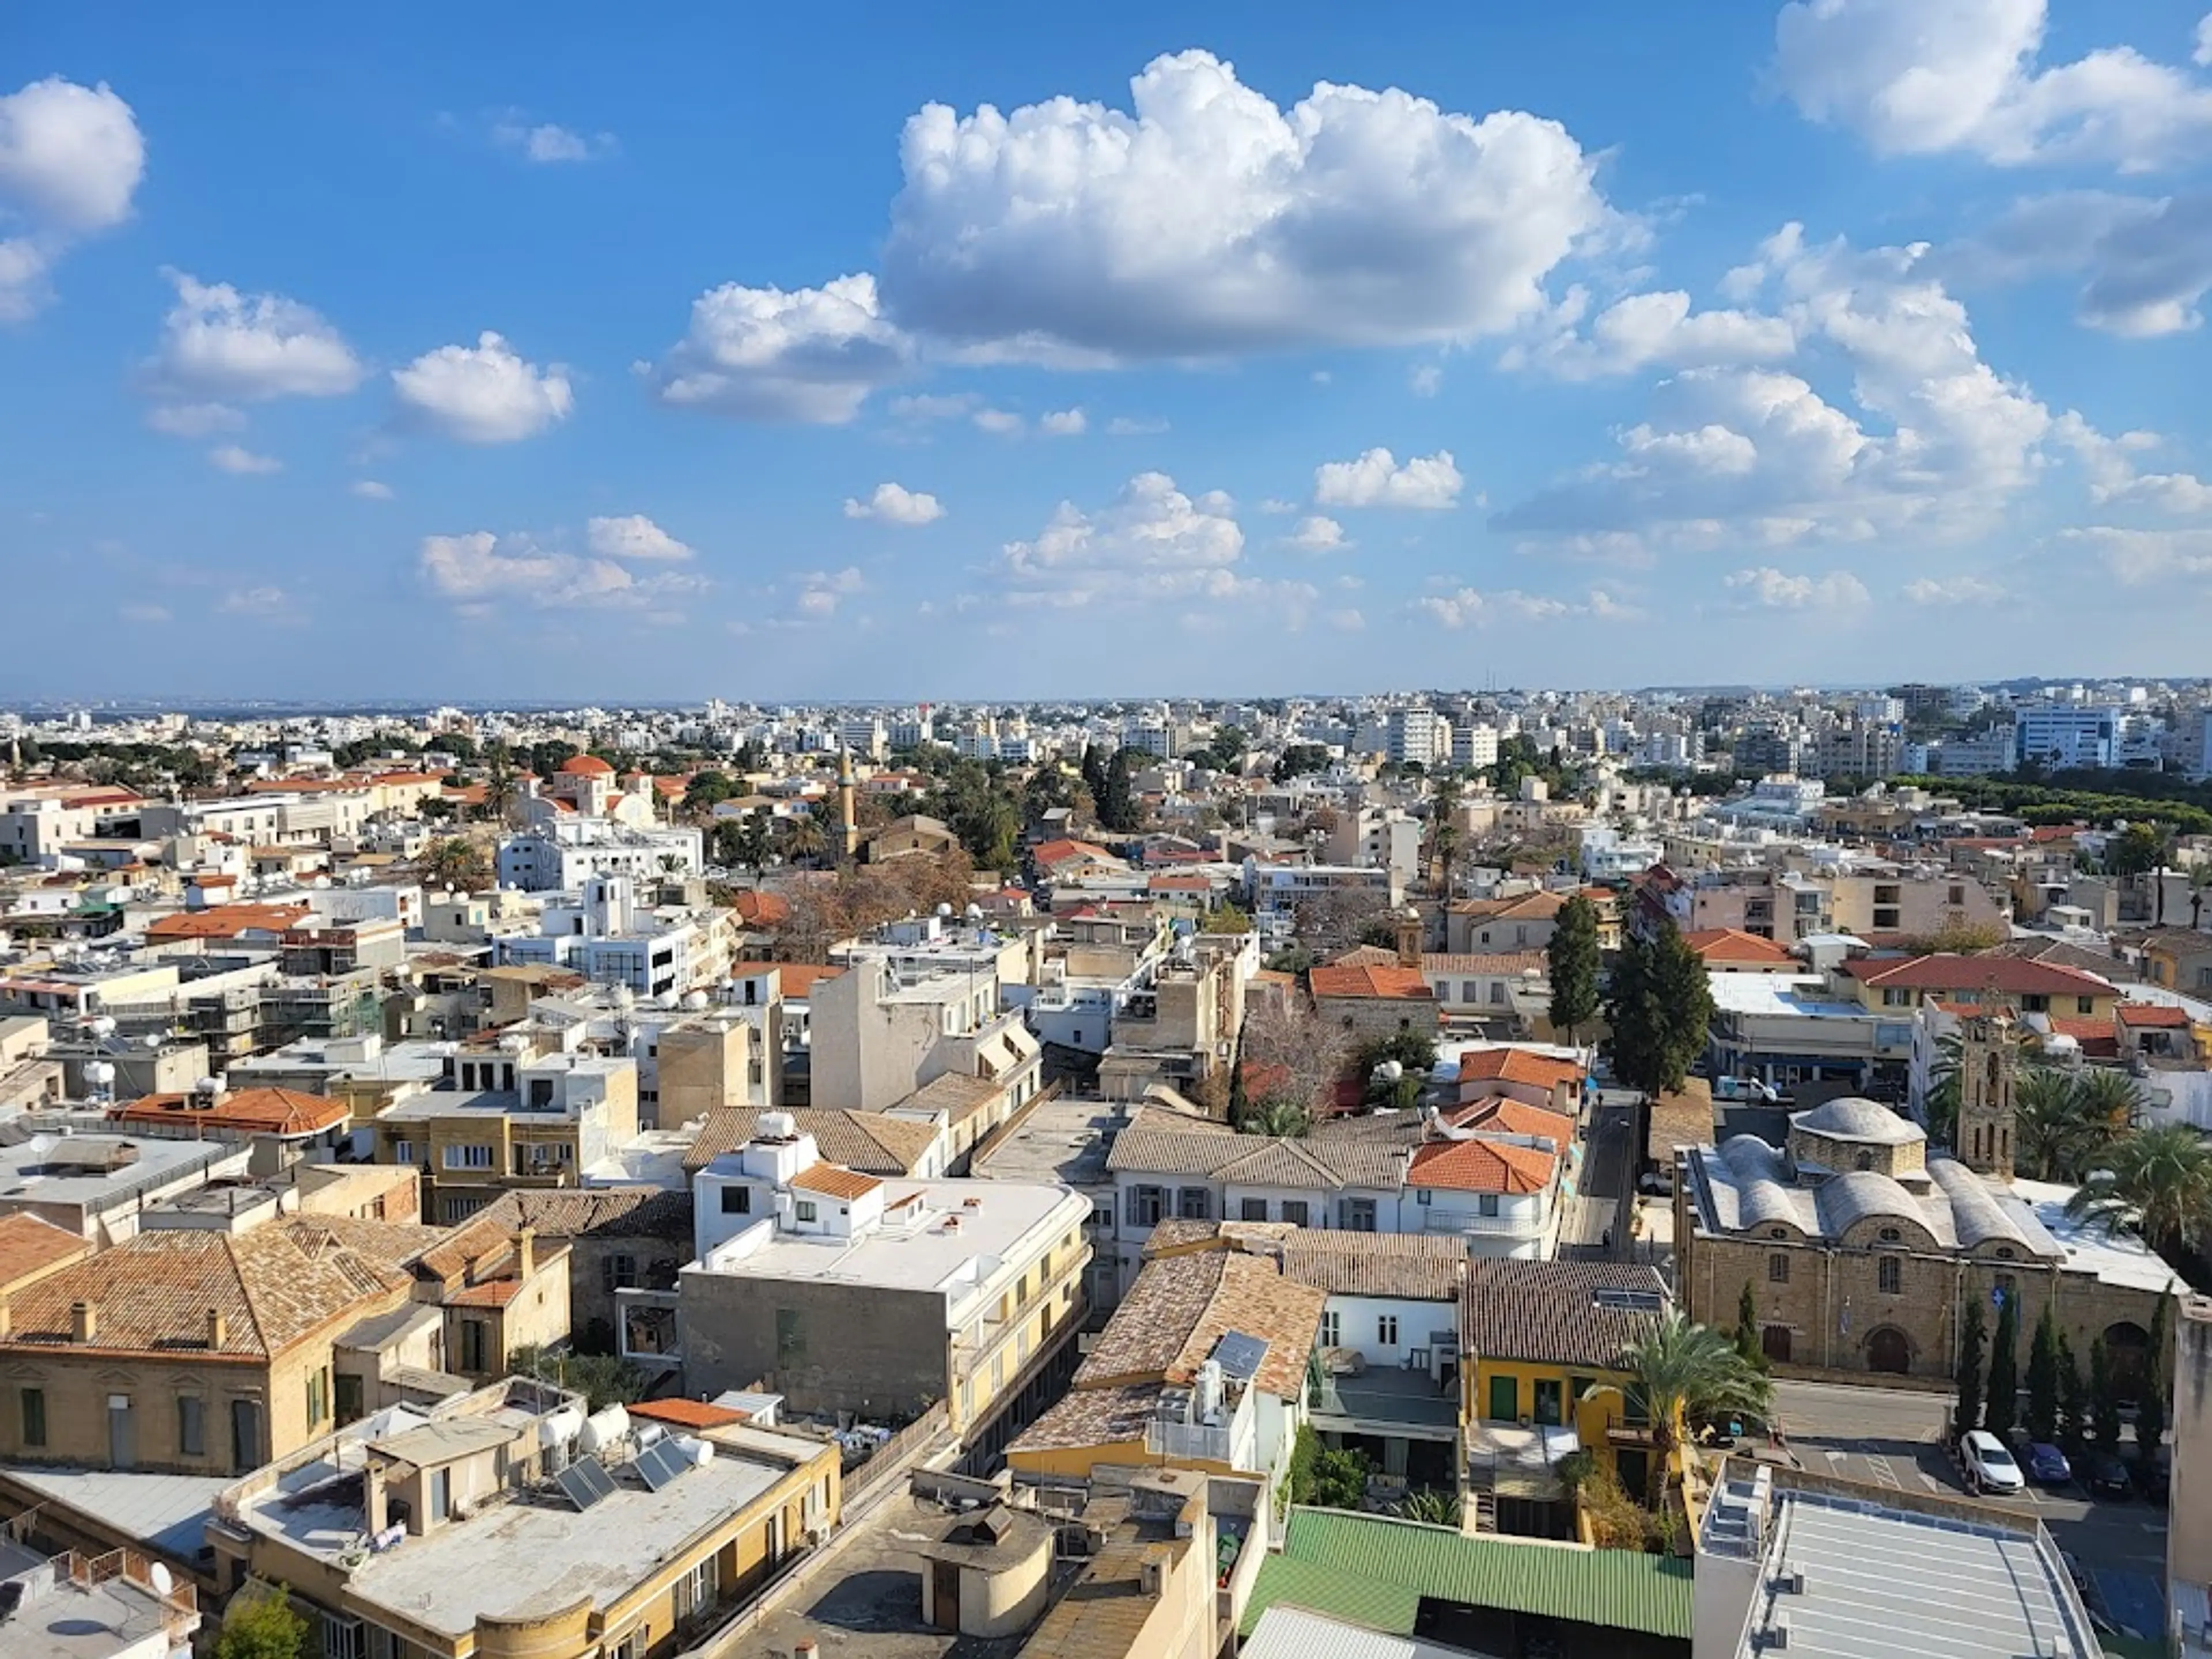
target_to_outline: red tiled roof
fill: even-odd
[[[161,918],[147,928],[148,939],[231,939],[251,931],[279,933],[297,924],[311,913],[307,905],[273,905],[237,904],[211,907],[199,911],[181,913]]]
[[[774,969],[778,970],[782,994],[787,1000],[806,1000],[817,982],[843,975],[845,968],[832,965],[758,961],[743,961],[732,964],[732,977],[741,978]]]
[[[1844,963],[1844,972],[1869,986],[1928,991],[1984,990],[2012,994],[2114,995],[2114,987],[2086,973],[2028,958],[1945,954],[1901,960],[1862,958]]]
[[[1525,1195],[1540,1193],[1548,1187],[1557,1166],[1557,1156],[1537,1148],[1484,1139],[1432,1143],[1416,1149],[1405,1178],[1407,1187]]]
[[[791,1177],[790,1186],[848,1200],[857,1199],[880,1188],[884,1182],[878,1177],[820,1161]]]
[[[1579,1062],[1514,1048],[1495,1048],[1467,1051],[1462,1054],[1458,1075],[1463,1090],[1468,1082],[1510,1082],[1550,1088],[1563,1083],[1578,1086],[1584,1074]]]
[[[1112,855],[1104,848],[1094,844],[1072,839],[1058,839],[1041,843],[1032,853],[1032,860],[1041,867],[1092,859],[1111,860]]]
[[[1793,953],[1774,941],[1735,928],[1723,927],[1693,931],[1684,935],[1685,942],[1707,962],[1748,962],[1762,963],[1782,963],[1794,961]]]
[[[563,763],[558,769],[562,774],[569,775],[595,775],[613,776],[616,769],[611,763],[596,756],[585,754],[574,757]]]
[[[1434,994],[1419,969],[1396,966],[1318,966],[1310,971],[1310,984],[1314,995],[1318,998],[1373,999],[1400,1000],[1434,1000]]]
[[[779,895],[754,890],[741,890],[733,897],[730,907],[740,919],[751,925],[773,927],[788,921],[790,915],[789,902]]]
[[[2168,1005],[2142,1002],[2124,1002],[2116,1010],[2121,1024],[2137,1028],[2156,1027],[2186,1029],[2191,1023],[2186,1010]]]
[[[2085,1057],[2118,1057],[2118,1039],[2112,1021],[2084,1018],[2069,1018],[2053,1015],[2048,1017],[2048,1023],[2054,1034],[2073,1038]]]
[[[184,1122],[197,1126],[226,1128],[242,1133],[286,1135],[310,1134],[347,1121],[351,1113],[347,1103],[327,1097],[276,1087],[246,1089],[221,1095],[211,1106],[195,1109],[184,1093],[149,1094],[109,1112],[110,1120],[119,1123],[148,1125]]]
[[[92,1253],[91,1242],[29,1214],[16,1213],[0,1218],[0,1285],[12,1286],[33,1279],[43,1273]]]
[[[1563,1146],[1571,1135],[1571,1121],[1561,1114],[1507,1097],[1492,1097],[1461,1104],[1443,1115],[1445,1121],[1458,1128],[1547,1138]]]

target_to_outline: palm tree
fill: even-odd
[[[1622,1364],[1650,1414],[1653,1439],[1649,1502],[1656,1511],[1664,1498],[1668,1468],[1689,1419],[1729,1410],[1765,1414],[1771,1409],[1772,1382],[1744,1358],[1726,1333],[1693,1322],[1679,1311],[1669,1311],[1626,1351]]]
[[[828,846],[826,834],[817,815],[811,812],[788,821],[785,841],[787,854],[795,861],[819,857]]]
[[[1962,1030],[1955,1027],[1937,1038],[1938,1054],[1930,1072],[1929,1084],[1923,1102],[1927,1131],[1931,1142],[1948,1146],[1954,1139],[1961,1094],[1960,1067],[1963,1042]]]
[[[2109,1067],[2088,1067],[2071,1072],[2040,1066],[2029,1068],[2017,1089],[2018,1140],[2023,1169],[2032,1178],[2078,1183],[2087,1172],[2102,1165],[2113,1145],[2134,1129],[2142,1103],[2139,1088],[2128,1074]]]
[[[2186,1122],[2161,1123],[2118,1139],[2110,1146],[2106,1167],[2089,1173],[2068,1205],[2069,1214],[2087,1218],[2109,1234],[2124,1230],[2136,1233],[2161,1253],[2172,1254],[2192,1248],[2212,1233],[2212,1144]]]

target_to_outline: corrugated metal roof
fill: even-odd
[[[1692,1572],[1689,1562],[1632,1552],[1589,1549],[1502,1538],[1464,1536],[1455,1530],[1381,1516],[1303,1508],[1293,1510],[1283,1553],[1262,1566],[1244,1622],[1248,1632],[1266,1607],[1275,1602],[1304,1607],[1380,1629],[1410,1634],[1422,1598],[1565,1620],[1680,1640],[1692,1635]]]

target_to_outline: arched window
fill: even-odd
[[[1768,1279],[1771,1284],[1788,1284],[1790,1278],[1790,1258],[1787,1253],[1775,1252],[1770,1254],[1768,1261]]]

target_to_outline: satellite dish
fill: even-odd
[[[151,1564],[149,1576],[149,1581],[158,1595],[166,1601],[171,1596],[173,1589],[173,1579],[169,1569],[163,1564],[157,1562]]]

